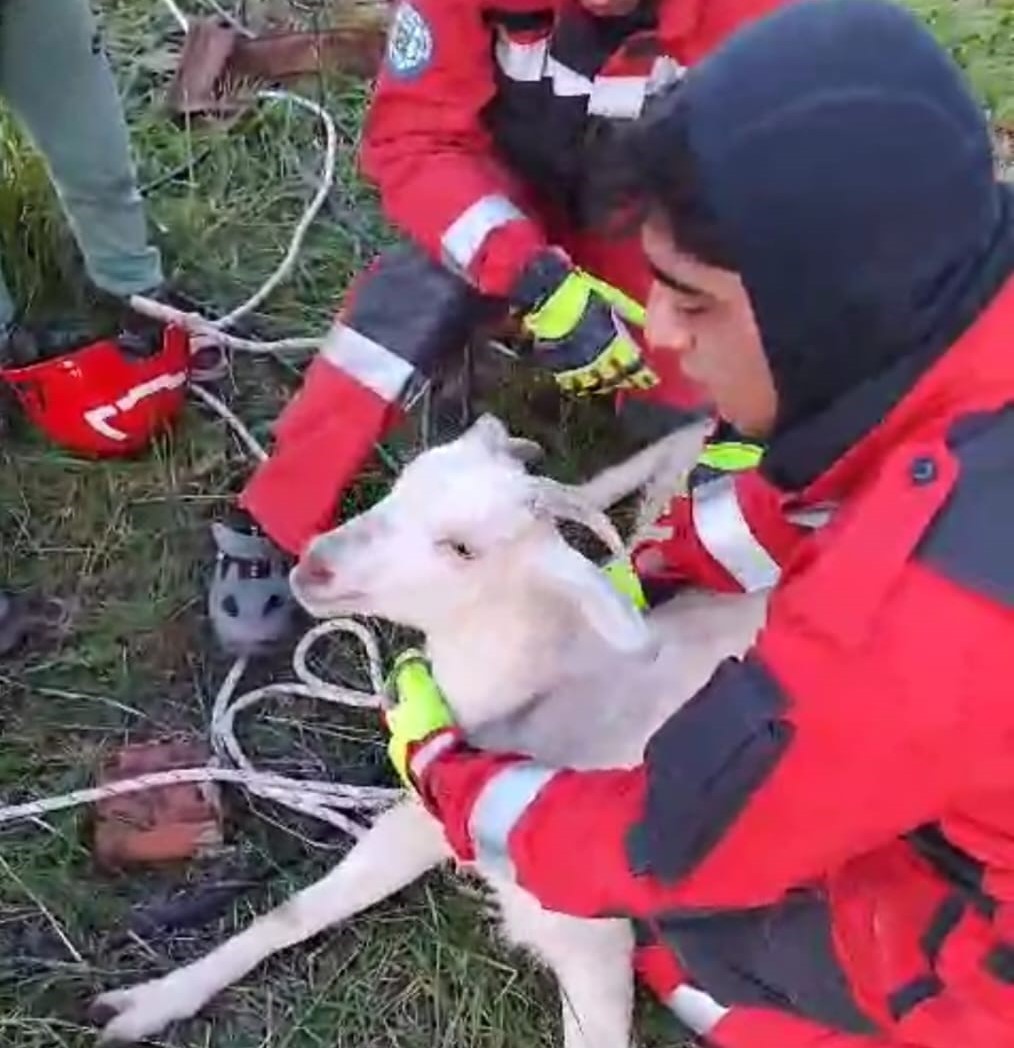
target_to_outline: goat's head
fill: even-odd
[[[504,586],[525,578],[565,593],[594,628],[612,645],[628,651],[645,645],[650,637],[641,616],[617,593],[594,564],[569,546],[555,528],[560,519],[576,520],[593,530],[616,553],[621,549],[620,540],[605,514],[582,499],[576,490],[549,479],[530,475],[524,467],[541,452],[536,443],[511,437],[497,418],[484,414],[462,437],[423,453],[406,467],[386,497],[366,512],[312,542],[291,574],[293,593],[310,613],[322,619],[344,614],[372,614],[426,631],[458,614],[496,600]]]

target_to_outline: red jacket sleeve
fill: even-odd
[[[541,226],[526,214],[524,200],[512,177],[498,159],[480,115],[495,94],[492,33],[482,20],[481,5],[470,0],[402,0],[393,17],[385,59],[365,122],[362,162],[364,172],[378,185],[386,218],[438,259],[465,274],[483,293],[505,296],[524,267],[546,244]]]
[[[629,770],[579,771],[548,769],[522,757],[494,757],[458,747],[433,763],[424,777],[424,796],[445,823],[451,843],[461,854],[499,863],[548,908],[585,916],[624,914],[639,916],[680,908],[742,908],[765,905],[839,867],[846,860],[885,843],[948,810],[952,802],[986,788],[977,778],[1001,766],[996,718],[976,709],[969,696],[968,659],[983,664],[979,643],[996,645],[998,610],[989,629],[985,613],[969,595],[957,617],[939,612],[928,620],[925,607],[947,608],[946,583],[914,567],[862,644],[835,643],[793,609],[774,608],[769,625],[748,658],[725,662],[707,685],[651,738],[642,765]],[[972,645],[965,638],[975,632],[989,639]],[[969,612],[982,616],[971,630]]]
[[[811,529],[794,523],[785,512],[783,495],[755,469],[724,473],[707,472],[701,480],[692,475],[688,493],[674,498],[644,540],[632,551],[635,567],[644,582],[664,590],[667,584],[689,584],[721,592],[749,592],[769,588],[777,582],[782,569]]]

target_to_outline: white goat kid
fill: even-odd
[[[764,617],[766,595],[732,596],[686,592],[644,618],[605,581],[599,569],[565,542],[555,527],[561,518],[582,521],[616,550],[620,542],[602,510],[663,472],[680,483],[695,461],[707,429],[700,425],[683,429],[577,489],[526,473],[525,465],[538,446],[512,438],[497,420],[486,415],[458,440],[425,452],[406,468],[386,498],[362,515],[316,540],[292,576],[294,593],[319,618],[353,614],[378,616],[423,630],[434,670],[462,727],[477,746],[522,752],[551,765],[587,768],[634,766],[651,734],[707,680],[720,659],[747,649]],[[407,798],[384,813],[332,872],[198,961],[157,980],[102,995],[96,1005],[110,1018],[103,1039],[129,1041],[155,1033],[171,1021],[191,1016],[216,994],[277,950],[295,944],[377,903],[452,856],[439,826],[415,799]],[[585,920],[548,912],[520,888],[480,865],[477,871],[496,891],[508,940],[529,948],[555,973],[561,992],[565,1048],[627,1048],[631,1040],[633,936],[629,921],[615,919]]]

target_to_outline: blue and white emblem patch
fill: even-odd
[[[426,70],[431,62],[433,54],[433,37],[430,25],[411,3],[403,0],[397,6],[389,31],[386,52],[387,65],[392,74],[403,79],[412,79]]]

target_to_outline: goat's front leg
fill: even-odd
[[[633,932],[629,922],[621,919],[581,919],[543,909],[534,897],[511,884],[494,882],[502,908],[505,934],[514,942],[532,949],[556,976],[561,997],[564,1048],[630,1048],[633,998]]]
[[[711,418],[705,418],[683,426],[639,451],[617,465],[604,469],[578,488],[580,495],[596,507],[605,510],[654,481],[667,481],[672,490],[668,494],[675,495],[680,485],[695,465],[713,424]]]
[[[162,977],[127,989],[110,991],[95,1000],[94,1011],[103,1021],[112,1013],[100,1036],[103,1042],[130,1042],[158,1032],[170,1022],[194,1015],[211,997],[247,973],[270,954],[304,940],[386,898],[451,856],[441,827],[415,800],[408,800],[383,813],[334,870],[197,961]]]

